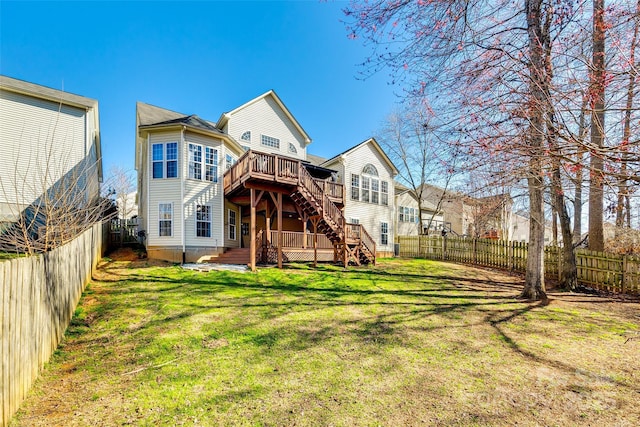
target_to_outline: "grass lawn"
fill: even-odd
[[[280,425],[284,426],[423,425],[594,425],[631,426],[640,425],[640,305],[637,300],[614,300],[597,296],[552,292],[549,305],[517,301],[523,279],[489,270],[423,260],[382,260],[376,267],[343,269],[326,265],[315,270],[300,264],[282,270],[266,268],[254,273],[185,271],[176,266],[149,265],[146,261],[119,260],[116,256],[104,264],[85,293],[64,341],[12,421],[11,426],[178,425]]]

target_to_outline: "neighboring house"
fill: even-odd
[[[37,216],[40,223],[49,223],[43,218],[45,210],[41,208],[45,203],[57,204],[56,209],[66,203],[78,205],[95,203],[98,199],[102,174],[98,104],[96,100],[0,75],[0,139],[2,146],[2,160],[0,164],[0,221],[6,230],[15,222],[27,216]],[[42,230],[30,230],[39,234]]]
[[[443,230],[454,235],[498,239],[510,239],[512,235],[512,201],[508,195],[501,195],[479,198],[475,198],[435,186],[426,184],[422,187],[421,218],[421,228],[413,226],[419,208],[415,194],[408,188],[396,183],[396,189],[398,196],[396,202],[398,211],[397,216],[399,235],[412,235],[421,232],[425,234],[440,234]]]
[[[140,228],[145,234],[145,244],[150,257],[178,262],[212,260],[247,263],[254,267],[256,262],[281,262],[289,260],[320,260],[361,263],[374,261],[377,248],[385,253],[393,248],[392,220],[393,194],[390,189],[393,167],[373,140],[366,141],[343,154],[350,166],[337,171],[338,161],[322,166],[316,156],[307,156],[307,147],[312,141],[274,91],[270,91],[219,117],[218,123],[142,103],[137,104],[136,160]],[[358,213],[357,207],[344,213],[347,208],[344,187],[339,181],[338,174],[364,174],[377,189],[368,189],[369,207],[374,199],[385,213],[371,237],[362,224],[350,224],[348,215]],[[370,155],[370,168],[365,169],[354,160],[356,156]]]

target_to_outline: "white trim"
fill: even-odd
[[[229,240],[236,241],[237,241],[238,231],[238,215],[237,211],[234,210],[229,208],[228,211],[227,219],[228,225],[228,232],[229,230],[228,236]],[[235,237],[231,238],[231,215],[232,211],[235,215],[235,223],[233,224],[234,228],[234,236]]]
[[[174,224],[175,218],[175,211],[173,202],[159,202],[157,207],[158,211],[158,215],[157,230],[158,238],[162,238],[173,237],[175,236]],[[162,213],[160,209],[161,205],[169,205],[171,209],[171,227],[169,236],[161,235],[160,230],[160,222],[163,221],[161,215]]]
[[[213,236],[213,209],[212,205],[208,204],[198,204],[196,201],[195,206],[194,212],[195,216],[194,217],[194,235],[196,239],[211,239]],[[198,206],[206,207],[209,208],[208,217],[209,217],[208,224],[209,222],[209,236],[198,236],[198,222],[206,222],[208,221],[198,221]]]

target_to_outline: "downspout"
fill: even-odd
[[[181,208],[182,224],[181,236],[182,252],[182,263],[184,264],[186,261],[186,239],[185,235],[186,229],[186,220],[184,206],[185,184],[184,167],[182,167],[180,175],[181,187],[181,200],[180,204]],[[184,125],[181,130],[181,135],[180,148],[179,152],[183,152],[183,156],[184,158],[185,146],[185,142],[184,133],[186,128]],[[179,157],[179,164],[183,164],[183,160]]]
[[[143,210],[143,217],[144,225],[147,231],[147,242],[146,247],[148,248],[149,244],[150,226],[149,218],[150,206],[150,182],[152,173],[152,169],[150,172],[148,166],[153,162],[149,162],[150,154],[149,156],[150,146],[150,134],[151,133],[147,132],[147,144],[145,152],[142,156],[144,156],[143,161],[142,170],[147,170],[147,173],[142,176],[146,178],[146,186],[143,181],[143,191],[145,191],[146,202],[145,207]]]

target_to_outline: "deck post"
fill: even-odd
[[[343,238],[343,256],[344,268],[347,269],[348,265],[348,260],[347,239],[347,235],[346,220],[343,216],[342,220]]]
[[[314,263],[313,265],[315,269],[317,266],[317,226],[319,219],[317,218],[312,218],[313,232],[314,233],[313,237],[314,257]],[[334,246],[334,252],[335,250],[335,244]]]
[[[250,211],[250,265],[251,271],[256,271],[256,204],[255,189],[251,187],[250,192],[250,202],[251,206]]]
[[[266,235],[266,239],[268,246],[272,243],[271,240],[271,214],[270,210],[269,205],[270,204],[266,203],[265,211]]]
[[[282,231],[283,227],[282,220],[282,208],[283,210],[282,201],[282,193],[278,191],[277,196],[277,205],[278,227],[278,246],[277,250],[278,258],[278,268],[282,269],[283,257],[282,250],[283,242],[283,238]]]

